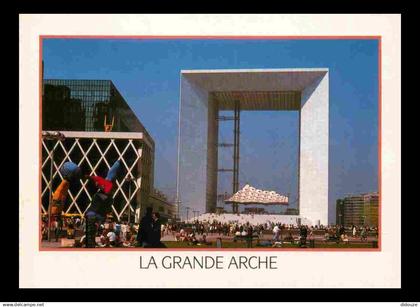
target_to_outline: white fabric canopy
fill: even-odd
[[[241,189],[237,192],[231,197],[224,202],[226,203],[230,203],[253,204],[275,204],[288,205],[288,197],[277,193],[274,191],[268,191],[257,189],[247,184]]]

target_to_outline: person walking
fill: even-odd
[[[306,240],[305,229],[304,225],[301,225],[299,229],[299,247],[300,247],[304,246],[306,242],[305,242]]]
[[[305,246],[306,244],[306,242],[308,231],[307,229],[303,224],[300,229],[300,247]]]
[[[252,247],[253,235],[254,230],[252,226],[253,225],[248,225],[247,228],[247,239],[246,237],[247,243],[247,247],[250,248]]]
[[[342,235],[344,235],[345,230],[343,225],[339,226],[341,227],[336,227],[336,243],[338,244],[340,241]]]
[[[366,229],[364,226],[361,231],[361,241],[365,241],[367,238],[366,233]]]
[[[121,226],[121,230],[123,242],[124,241],[128,240],[127,239],[127,234],[129,230],[128,228],[130,227],[128,226],[127,222],[124,221],[122,225]]]
[[[141,219],[137,236],[137,245],[140,247],[150,247],[152,238],[151,239],[153,228],[153,216],[152,218],[153,209],[152,207],[148,207],[147,209],[146,207],[146,212],[145,216]]]
[[[58,216],[53,218],[52,219],[51,228],[54,232],[55,237],[55,241],[58,242],[59,236],[60,235],[59,230]]]
[[[161,230],[162,224],[160,219],[160,215],[157,211],[152,214],[152,221],[153,219],[152,227],[150,247],[157,248],[162,248],[166,247],[161,241],[161,237],[162,233]]]
[[[279,226],[276,224],[273,229],[273,241],[275,242],[279,242],[280,230]]]

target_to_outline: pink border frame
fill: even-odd
[[[312,248],[308,249],[296,248],[256,248],[252,249],[246,248],[224,248],[220,249],[212,248],[175,248],[153,249],[129,248],[99,248],[95,249],[79,248],[45,248],[41,247],[41,238],[39,234],[41,233],[41,192],[39,196],[39,226],[38,233],[39,251],[86,251],[90,252],[109,251],[144,252],[183,251],[214,251],[218,252],[223,251],[246,251],[250,252],[259,251],[281,252],[286,251],[315,252],[333,251],[334,252],[353,252],[357,251],[366,252],[382,252],[382,198],[381,155],[382,113],[382,37],[380,36],[148,36],[102,35],[40,35],[39,38],[39,166],[42,166],[42,57],[42,45],[43,39],[49,39],[53,38],[62,39],[125,39],[148,40],[154,39],[159,40],[200,39],[216,40],[219,39],[242,40],[344,40],[356,39],[361,40],[378,40],[378,134],[378,189],[379,197],[378,228],[378,248]],[[39,192],[42,188],[41,168],[39,168],[40,173],[39,178]]]

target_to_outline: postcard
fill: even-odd
[[[20,15],[20,22],[20,286],[26,288],[83,287],[174,288],[193,287],[252,288],[313,287],[400,287],[400,187],[395,184],[400,175],[399,129],[400,95],[400,19],[398,15],[265,15],[263,24],[258,24],[259,15],[126,15]],[[233,23],[242,27],[228,28]]]

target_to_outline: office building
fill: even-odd
[[[42,108],[47,116],[43,116],[43,130],[89,131],[104,131],[105,116],[108,124],[114,119],[113,132],[141,132],[148,134],[145,128],[131,109],[111,80],[76,80],[54,79],[43,79],[43,97]],[[74,126],[64,125],[64,123],[59,121],[51,121],[51,118],[57,117],[62,118],[75,118],[80,117],[80,109],[84,113],[83,118],[84,124],[74,124]],[[67,108],[63,101],[70,101],[74,103],[79,103],[80,107],[75,109]]]
[[[359,226],[363,226],[378,227],[379,193],[368,193],[364,194],[348,196],[343,199],[344,215],[343,219],[344,223],[344,226],[350,226],[354,225]]]
[[[143,214],[149,202],[149,197],[154,189],[154,159],[155,145],[153,139],[119,92],[110,80],[68,80],[44,79],[42,101],[42,124],[43,136],[52,131],[60,131],[65,139],[61,140],[52,140],[43,137],[41,149],[42,153],[42,189],[41,193],[42,205],[42,213],[46,214],[49,203],[50,192],[49,184],[52,180],[53,191],[62,179],[57,171],[64,161],[70,160],[78,164],[82,169],[84,173],[105,176],[110,166],[118,159],[123,160],[124,177],[118,179],[115,188],[113,210],[114,217],[118,220],[130,218],[138,221]],[[84,216],[90,203],[90,199],[95,190],[84,182],[79,182],[71,189],[65,207],[65,213],[76,213]],[[51,177],[51,156],[55,157],[52,178]],[[113,123],[112,128],[105,132],[105,125]]]
[[[164,222],[168,220],[174,220],[176,217],[177,212],[176,211],[176,205],[172,203],[167,199],[166,195],[157,189],[153,189],[149,197],[149,206],[152,207],[154,212],[158,212],[161,216],[161,220]]]

